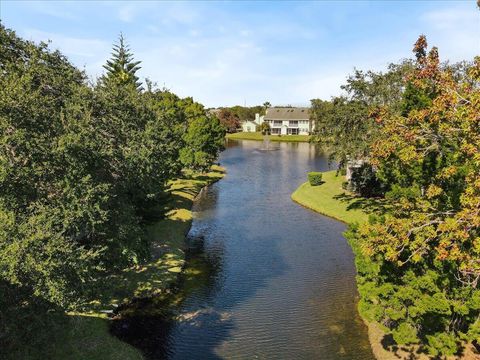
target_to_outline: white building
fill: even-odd
[[[263,118],[263,121],[267,122],[270,126],[272,136],[273,135],[308,135],[314,131],[314,122],[310,118],[309,108],[299,108],[301,107],[293,108],[292,107],[286,108],[281,108],[276,107],[267,109],[266,114]]]
[[[253,121],[244,121],[241,125],[243,133],[244,132],[254,132],[256,131],[256,127],[264,122],[264,116],[261,116],[258,114],[255,115],[255,120]]]

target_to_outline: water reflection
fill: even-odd
[[[229,141],[220,161],[227,169],[227,176],[204,192],[194,206],[195,217],[189,237],[193,241],[201,244],[200,252],[194,245],[182,283],[175,321],[164,324],[142,319],[143,331],[133,325],[147,345],[137,340],[132,341],[151,359],[372,359],[365,328],[356,311],[356,291],[352,252],[342,235],[344,225],[300,207],[291,201],[290,196],[294,189],[305,180],[307,171],[328,169],[328,162],[315,146],[304,143],[278,143],[279,151],[259,151],[262,142],[244,141]]]

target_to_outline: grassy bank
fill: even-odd
[[[146,263],[126,269],[120,273],[105,277],[100,285],[101,297],[88,304],[85,309],[88,314],[97,315],[103,311],[112,309],[134,297],[141,298],[160,294],[175,281],[184,264],[184,255],[185,237],[191,227],[192,215],[191,208],[195,197],[199,194],[202,188],[224,177],[224,169],[214,165],[209,173],[201,174],[186,172],[183,177],[170,183],[168,191],[169,195],[163,203],[157,208],[157,212],[166,216],[160,220],[151,221],[147,228],[147,235],[152,245],[152,260]]]
[[[336,171],[323,172],[323,184],[319,186],[312,186],[307,182],[299,186],[291,196],[293,200],[303,206],[322,214],[339,220],[347,224],[356,223],[361,223],[367,221],[370,214],[375,213],[382,213],[387,210],[380,199],[367,199],[356,196],[341,188],[344,180],[344,176],[336,176]],[[418,347],[413,346],[393,347],[395,352],[387,350],[384,346],[385,338],[385,333],[379,324],[372,322],[364,321],[368,328],[368,335],[372,350],[375,356],[378,360],[389,360],[408,359],[427,360],[432,358],[424,354],[417,353]],[[468,360],[478,359],[478,355],[474,353],[473,345],[468,344],[461,359]],[[448,360],[452,360],[459,357],[447,357]]]
[[[311,136],[308,135],[270,135],[269,137],[270,141],[291,142],[308,142]],[[240,132],[236,133],[226,134],[226,138],[232,139],[243,140],[250,140],[263,141],[264,139],[263,135],[259,132]]]
[[[141,352],[110,334],[108,316],[116,307],[135,297],[161,296],[176,280],[185,262],[184,250],[185,246],[185,237],[191,226],[193,201],[202,188],[224,177],[224,169],[215,165],[210,172],[205,174],[197,174],[186,172],[184,177],[171,182],[164,202],[156,209],[159,214],[166,214],[162,218],[150,222],[147,228],[147,235],[153,244],[151,260],[138,266],[127,268],[120,272],[106,277],[99,282],[97,287],[98,298],[84,305],[84,311],[65,315],[59,313],[34,316],[32,328],[39,329],[35,331],[36,338],[22,343],[11,353],[6,355],[8,359],[38,359],[109,360],[119,359],[128,360],[138,360],[143,359]]]
[[[310,209],[322,214],[336,219],[348,224],[356,222],[361,223],[367,221],[370,213],[383,211],[381,200],[371,199],[365,199],[354,195],[342,188],[342,184],[345,180],[343,176],[336,176],[336,171],[323,172],[323,184],[319,186],[311,186],[307,181],[299,186],[291,196],[294,201]]]

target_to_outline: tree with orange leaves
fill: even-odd
[[[427,52],[426,36],[420,36],[414,47],[416,58],[415,69],[406,81],[402,114],[380,110],[372,112],[381,128],[380,135],[371,146],[370,161],[377,169],[377,176],[391,188],[385,196],[391,210],[387,215],[371,219],[369,223],[351,229],[347,235],[358,255],[357,262],[359,290],[362,298],[359,307],[363,315],[382,324],[398,344],[419,344],[433,356],[458,354],[465,342],[480,342],[480,57],[476,57],[459,81],[448,67],[441,67],[437,47]]]

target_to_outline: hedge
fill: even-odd
[[[322,173],[320,172],[309,172],[308,175],[308,180],[311,186],[317,186],[323,184],[322,177]]]

